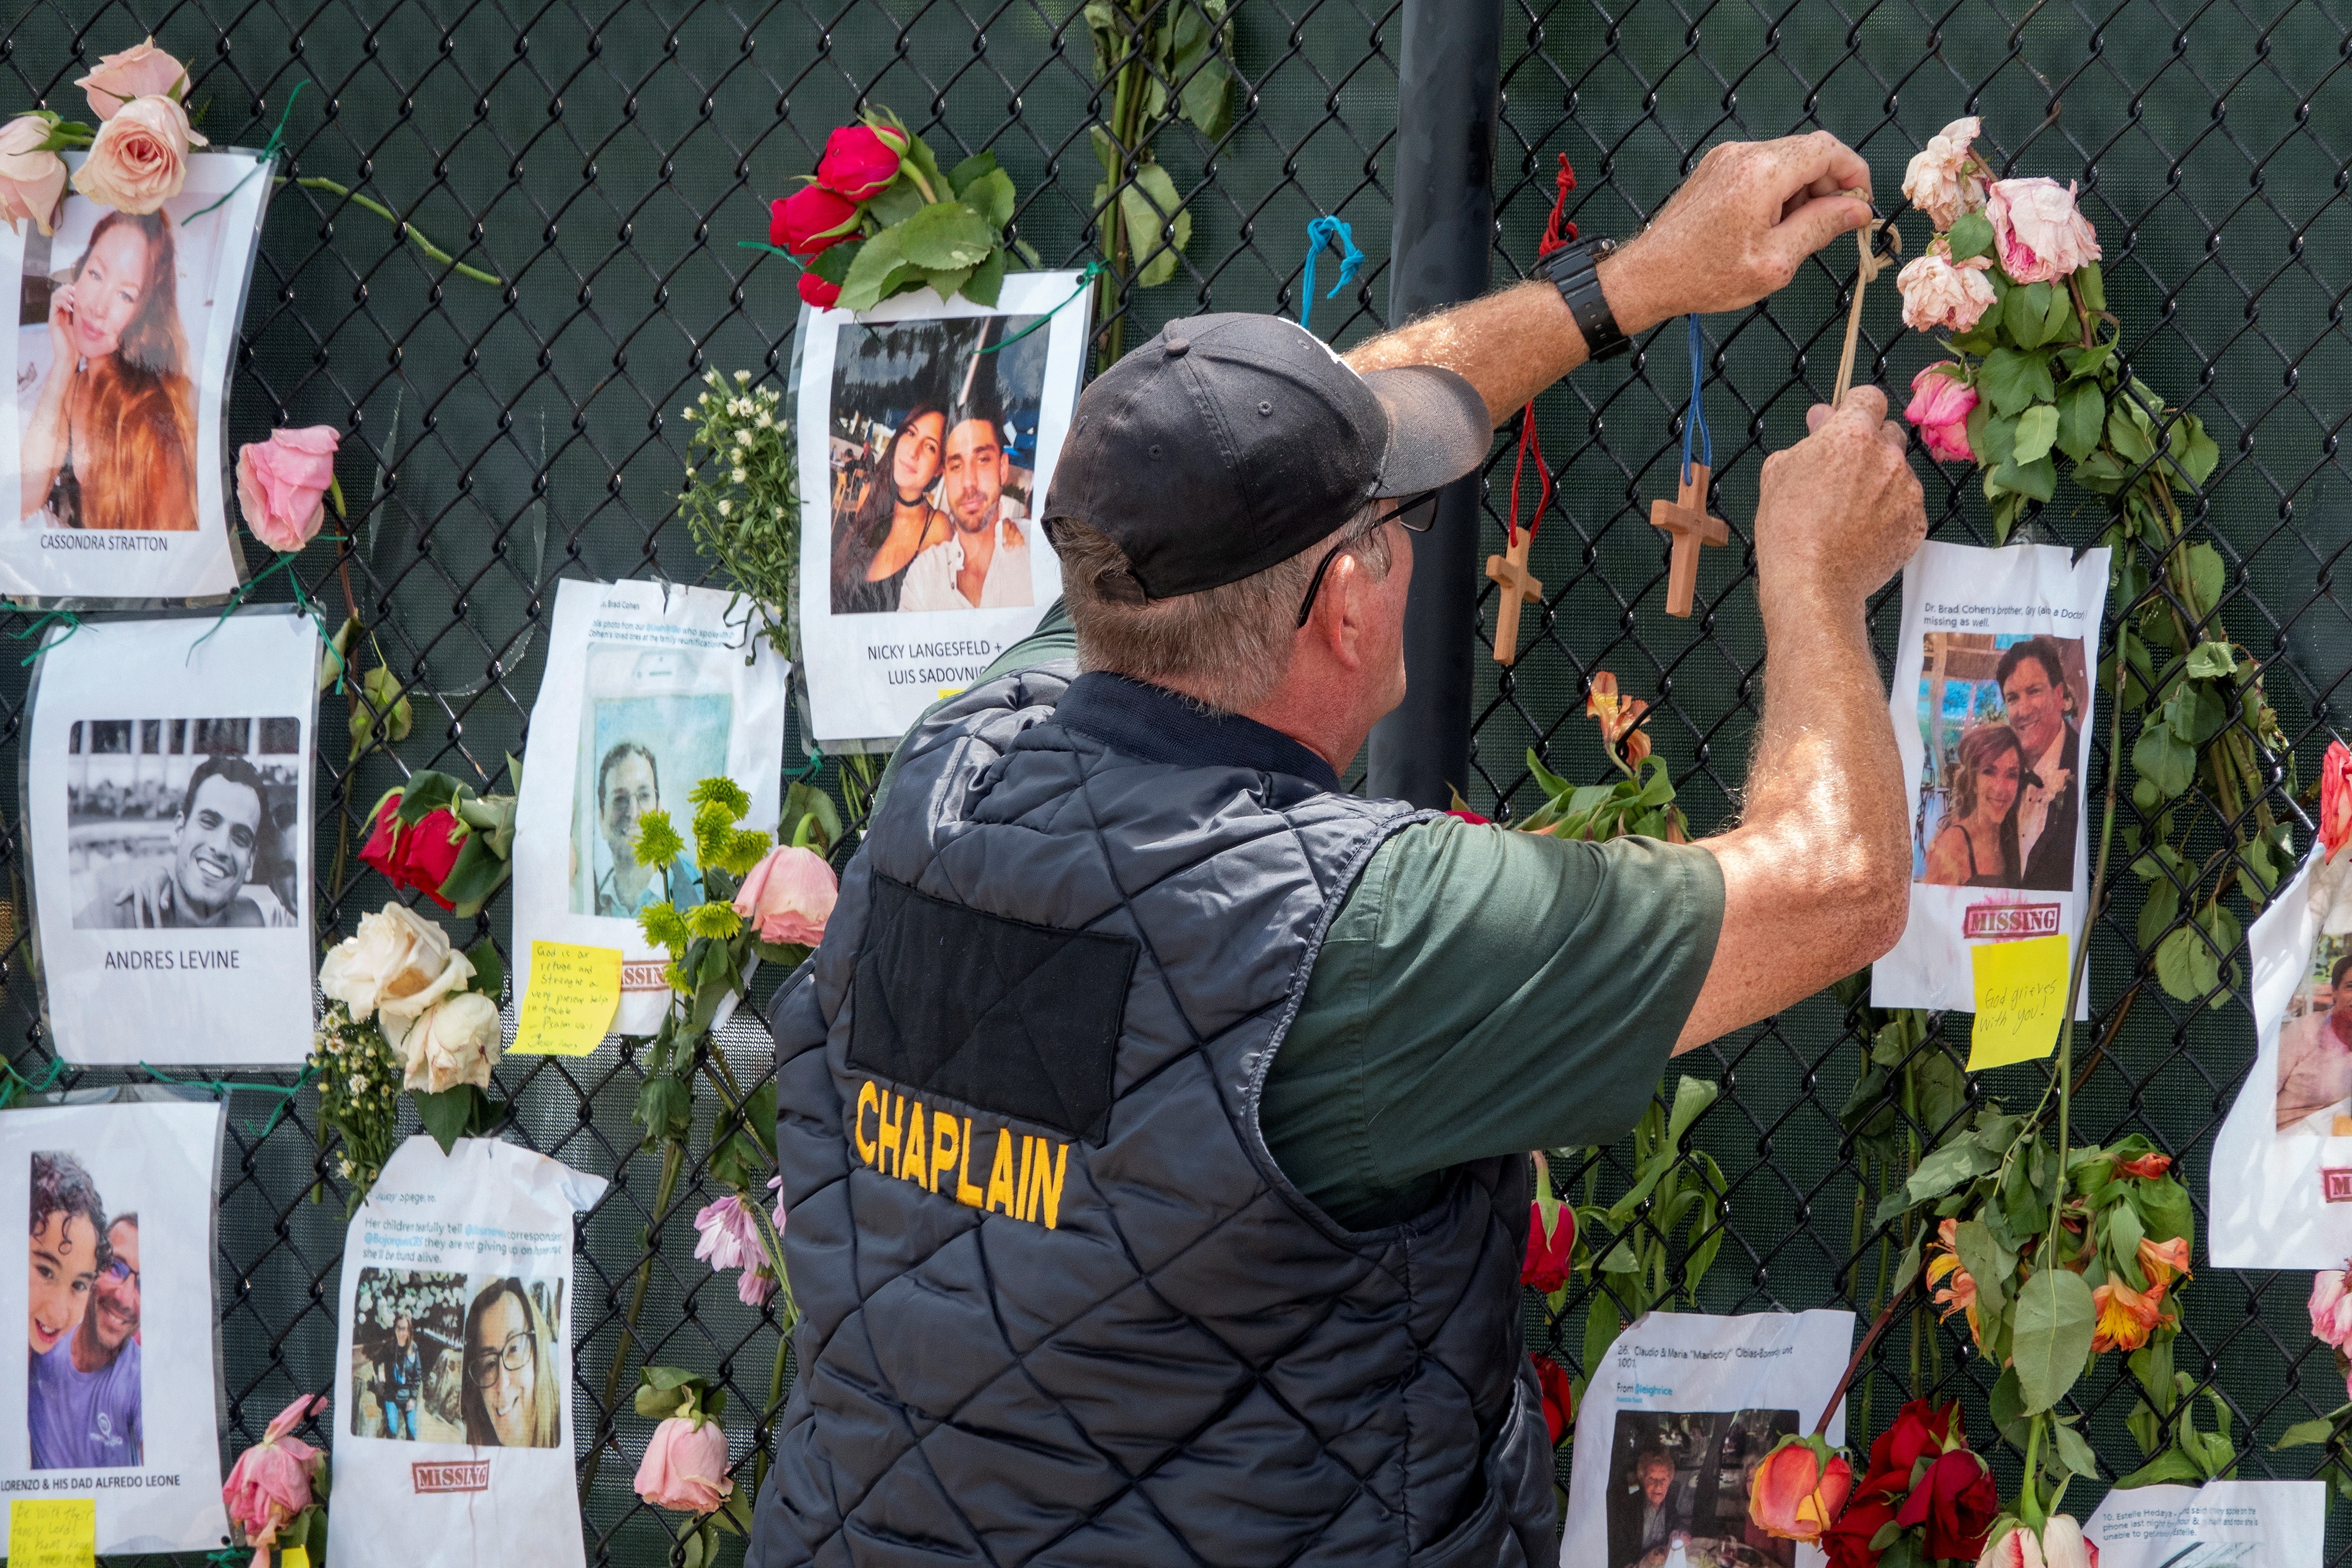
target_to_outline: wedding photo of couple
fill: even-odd
[[[1914,882],[1934,885],[2064,892],[2074,887],[2081,809],[2081,723],[2088,691],[2082,640],[2036,634],[1927,632],[1918,709],[1927,751],[1915,831]]]

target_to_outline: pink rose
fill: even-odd
[[[313,1477],[324,1456],[289,1434],[316,1409],[329,1403],[323,1396],[300,1396],[270,1422],[260,1443],[238,1457],[222,1490],[228,1517],[243,1530],[248,1544],[264,1547],[274,1543],[278,1530],[313,1503]]]
[[[1948,230],[1959,216],[1984,204],[1986,165],[1970,151],[1970,143],[1982,128],[1977,117],[1967,117],[1949,123],[1909,162],[1902,186],[1904,196],[1929,216],[1937,230]]]
[[[2352,1292],[2347,1269],[2331,1269],[2316,1273],[2308,1306],[2312,1331],[2315,1337],[2333,1347],[2342,1347],[2352,1336]]]
[[[124,104],[100,129],[80,168],[72,177],[75,188],[93,201],[131,214],[152,214],[181,192],[186,179],[186,161],[191,146],[209,145],[192,127],[182,105],[165,97],[145,96]]]
[[[771,851],[746,876],[732,904],[737,914],[747,922],[756,922],[761,940],[773,944],[797,944],[813,947],[822,941],[825,924],[837,900],[837,879],[823,857],[805,848],[784,846]]]
[[[170,95],[184,84],[188,73],[181,61],[155,47],[151,35],[146,41],[125,52],[102,56],[98,68],[74,84],[84,89],[90,106],[101,121],[110,120],[130,101],[144,97]]]
[[[1924,368],[1912,381],[1914,395],[1905,412],[1905,418],[1917,429],[1929,455],[1941,461],[1974,461],[1966,431],[1969,416],[1979,400],[1976,390],[1960,379],[1959,367],[1948,361]]]
[[[1931,244],[1930,251],[1906,265],[1895,280],[1903,299],[1902,319],[1908,327],[1924,331],[1941,328],[1958,332],[1971,329],[1998,298],[1986,274],[1991,263],[1981,256],[1955,265],[1949,258],[1948,247],[1940,237]]]
[[[2013,282],[2027,284],[2057,280],[2102,256],[2093,227],[2076,209],[2074,183],[2062,189],[2052,179],[2037,177],[1997,182],[1991,185],[1986,207],[2002,268]]]
[[[52,130],[50,122],[37,114],[18,115],[0,130],[0,214],[14,229],[20,219],[30,218],[45,235],[52,232],[52,220],[67,180],[66,165],[55,152],[44,148]]]
[[[839,126],[831,132],[815,174],[817,183],[854,203],[863,203],[880,193],[898,176],[901,152],[866,125]]]
[[[718,1422],[675,1416],[659,1423],[649,1440],[633,1485],[641,1499],[654,1506],[708,1515],[721,1507],[733,1491],[733,1481],[728,1471],[728,1439]]]
[[[323,521],[325,496],[332,480],[340,436],[331,427],[320,426],[273,431],[266,442],[247,444],[239,450],[236,472],[239,504],[248,528],[260,541],[282,554],[301,549],[319,532]]]

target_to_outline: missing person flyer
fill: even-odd
[[[467,1568],[493,1563],[528,1568],[574,1568],[584,1562],[571,1413],[574,1217],[597,1202],[607,1183],[501,1140],[460,1139],[446,1156],[429,1136],[416,1135],[397,1149],[348,1228],[340,1293],[332,1450],[333,1500],[327,1568]]]
[[[635,918],[647,905],[666,901],[683,913],[705,901],[695,853],[690,792],[701,779],[725,774],[746,790],[751,805],[740,828],[772,832],[778,821],[789,664],[753,629],[748,605],[728,591],[641,581],[606,582],[559,581],[546,671],[530,718],[518,810],[513,882],[515,982],[518,1000],[528,994],[533,940],[616,949],[622,953],[622,996],[613,1030],[625,1033],[654,1033],[670,995],[664,973],[669,956],[646,940]],[[666,866],[640,865],[632,849],[641,817],[665,811],[686,848]]]
[[[79,1064],[300,1065],[311,1049],[314,948],[311,937],[312,768],[320,639],[313,621],[289,607],[52,628],[36,668],[21,778],[31,862],[37,959],[47,1018],[63,1060]]]
[[[1656,1568],[1675,1553],[1691,1564],[1769,1563],[1780,1568],[1818,1568],[1827,1561],[1820,1549],[1767,1536],[1750,1523],[1748,1499],[1758,1467],[1784,1437],[1811,1433],[1822,1417],[1822,1402],[1837,1384],[1853,1343],[1854,1316],[1849,1312],[1812,1311],[1727,1317],[1653,1312],[1628,1327],[1607,1350],[1578,1408],[1569,1503],[1560,1554],[1561,1568]],[[1825,1432],[1832,1446],[1843,1442],[1843,1401]]]
[[[0,1113],[0,1199],[32,1216],[26,1268],[0,1270],[0,1309],[27,1312],[28,1361],[0,1363],[0,1493],[12,1500],[95,1498],[98,1552],[202,1552],[218,1546],[227,1530],[220,1492],[220,1361],[214,1308],[215,1181],[226,1113],[220,1102],[148,1088],[78,1092],[39,1107]]]
[[[2326,1542],[2326,1484],[2319,1480],[2214,1480],[2197,1487],[2166,1483],[2109,1491],[2084,1526],[2084,1536],[2097,1548],[2100,1568],[2231,1568],[2258,1564],[2264,1568],[2321,1568]]]
[[[1991,549],[1928,541],[1905,569],[1902,619],[1890,702],[1902,765],[1911,787],[1913,861],[1909,921],[1900,941],[1873,969],[1874,1006],[1975,1010],[1974,947],[2058,935],[2074,939],[2080,929],[2089,878],[2087,787],[2094,750],[2093,700],[2109,552],[2020,544]],[[2089,1017],[2088,986],[2078,999],[2078,1017]]]
[[[1082,378],[1089,306],[1076,272],[1039,272],[1005,277],[994,308],[919,288],[863,313],[803,308],[793,351],[803,510],[799,619],[814,739],[836,750],[901,734],[936,700],[973,683],[1004,649],[1028,633],[1060,591],[1060,569],[1039,519]]]

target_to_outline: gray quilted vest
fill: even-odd
[[[1285,773],[1207,759],[1150,760],[1081,727],[1104,675],[1087,676],[1057,718],[1072,670],[1062,663],[993,681],[938,709],[909,738],[817,953],[774,1006],[787,1266],[801,1311],[795,1378],[758,1510],[749,1567],[902,1563],[1547,1568],[1556,1556],[1550,1444],[1522,1347],[1520,1270],[1529,1207],[1526,1160],[1498,1160],[1460,1169],[1432,1210],[1402,1226],[1354,1234],[1326,1218],[1284,1177],[1258,1133],[1259,1094],[1330,921],[1375,846],[1418,814]]]

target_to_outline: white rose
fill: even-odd
[[[326,997],[344,1003],[354,1021],[367,1021],[385,1001],[423,991],[447,966],[451,954],[449,940],[441,928],[398,904],[390,904],[381,912],[362,916],[355,934],[331,949],[321,965],[319,982]]]
[[[464,954],[448,951],[443,967],[422,984],[397,996],[385,995],[378,1002],[379,1023],[387,1042],[396,1053],[406,1053],[409,1036],[422,1027],[425,1019],[446,999],[463,991],[477,971]]]
[[[404,1088],[436,1093],[467,1082],[487,1089],[491,1071],[500,1053],[500,1019],[498,1006],[480,993],[467,991],[450,996],[425,1012],[408,1032],[404,1055]]]

